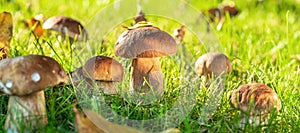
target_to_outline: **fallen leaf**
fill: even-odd
[[[139,130],[126,126],[115,124],[111,122],[108,121],[97,113],[91,110],[85,110],[85,112],[87,116],[90,120],[94,122],[94,124],[98,127],[102,129],[106,132],[111,133],[118,133],[122,132],[127,133],[146,133],[144,132]]]
[[[36,37],[40,37],[43,36],[44,32],[42,27],[42,23],[47,19],[41,14],[40,14],[36,16],[31,18],[29,21],[23,20],[25,21],[23,21],[26,27],[31,29]]]
[[[12,36],[12,30],[13,26],[12,22],[13,22],[11,13],[7,12],[4,12],[0,14],[0,60],[1,60],[8,57],[9,53],[9,46]]]
[[[31,18],[30,22],[30,26],[32,29],[34,34],[38,37],[44,36],[43,35],[43,29],[40,21],[35,19],[36,18]]]
[[[78,133],[121,133],[119,132],[126,133],[148,133],[131,127],[120,125],[110,122],[103,117],[97,113],[91,110],[88,110],[88,109],[84,111],[86,113],[80,112],[78,111],[75,106],[73,106],[73,110],[75,113],[75,124],[78,131]],[[180,130],[176,128],[172,128],[161,132],[162,133],[180,133]]]
[[[77,110],[76,106],[74,104],[73,109],[73,110],[75,114],[75,125],[78,132],[79,133],[105,133],[105,131],[97,127],[94,123],[90,121],[84,113]]]

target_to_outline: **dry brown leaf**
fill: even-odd
[[[0,60],[1,60],[8,57],[9,53],[9,46],[12,36],[12,30],[13,26],[12,22],[13,22],[11,13],[7,12],[4,12],[0,14]]]
[[[97,113],[91,110],[85,110],[85,115],[83,112],[79,112],[76,108],[77,107],[73,106],[73,110],[75,113],[75,124],[78,131],[78,133],[121,133],[119,132],[126,133],[147,133],[131,127],[115,124],[111,122],[110,122]],[[160,133],[180,133],[180,130],[176,128],[171,128]]]
[[[108,121],[97,113],[91,110],[85,110],[85,112],[88,118],[96,124],[94,125],[98,125],[96,126],[102,129],[104,129],[105,132],[112,133],[118,133],[122,132],[127,133],[145,133],[145,132],[126,126],[124,126],[116,124],[113,123]]]
[[[111,122],[108,121],[97,113],[93,111],[89,110],[85,110],[85,112],[87,115],[87,117],[91,119],[97,126],[98,127],[103,128],[105,132],[114,133],[121,133],[119,132],[128,133],[146,133],[146,132],[138,130],[134,128],[126,126],[115,124]],[[180,130],[176,128],[172,128],[161,132],[162,133],[180,133]]]
[[[75,114],[75,125],[77,129],[78,133],[105,133],[105,131],[99,128],[92,122],[87,117],[83,112],[79,112],[76,108],[75,104],[73,107],[73,110]]]
[[[44,20],[46,19],[42,16],[44,15],[39,14],[41,15],[38,15],[34,17],[32,17],[29,21],[23,20],[23,22],[27,28],[33,29],[32,30],[33,32],[36,37],[42,37],[44,33],[42,26],[42,22],[46,21]]]
[[[39,37],[43,36],[43,31],[44,33],[41,23],[42,22],[34,18],[31,18],[31,19],[29,23],[29,27],[32,28],[33,32],[36,37]]]

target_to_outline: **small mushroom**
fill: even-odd
[[[196,71],[199,75],[203,75],[207,77],[207,78],[211,78],[214,76],[216,77],[222,74],[229,73],[232,71],[232,67],[230,62],[227,56],[221,53],[214,52],[211,52],[207,53],[198,58],[198,59],[195,64],[195,67]]]
[[[231,97],[231,105],[235,108],[239,109],[246,116],[250,116],[249,123],[251,123],[257,126],[264,123],[264,122],[267,123],[268,119],[268,114],[274,109],[275,112],[278,112],[281,108],[281,102],[278,96],[275,91],[266,85],[261,83],[252,83],[250,84],[246,84],[242,85],[237,89],[232,92]],[[241,121],[245,122],[245,119]]]
[[[105,94],[118,94],[117,89],[114,82],[121,82],[123,79],[124,71],[122,65],[112,58],[111,57],[101,56],[96,56],[91,58],[87,61],[83,67],[79,68],[72,74],[71,75],[73,82],[74,83],[78,85],[79,82],[84,78],[89,85],[94,85],[93,81],[97,80],[96,84],[102,88]]]
[[[68,17],[64,16],[54,16],[46,20],[44,24],[43,23],[43,28],[47,30],[52,30],[57,31],[62,33],[62,35],[67,35],[72,39],[82,41],[82,40],[84,41],[88,39],[88,34],[86,30],[82,24],[78,21]]]
[[[185,32],[185,27],[183,24],[181,27],[174,30],[173,35],[176,37],[174,38],[178,40],[178,42],[182,43],[184,38]]]
[[[119,37],[115,45],[115,54],[120,57],[133,59],[132,62],[131,86],[131,90],[144,94],[151,90],[158,96],[162,96],[164,87],[163,78],[163,74],[161,69],[161,65],[159,59],[159,57],[175,54],[177,51],[177,45],[173,37],[168,34],[168,33],[150,25],[144,26],[136,26],[135,24],[134,28],[130,28],[122,33]]]
[[[12,36],[13,22],[11,13],[7,12],[3,12],[1,13],[0,14],[0,60],[1,60],[8,57],[9,55],[9,46]]]
[[[135,18],[134,17],[135,24],[136,24],[143,21],[147,21],[146,17],[145,19],[145,15],[141,10]]]
[[[235,3],[231,1],[232,2],[220,4],[218,7],[212,8],[207,11],[208,14],[207,15],[209,18],[211,22],[215,22],[219,25],[217,25],[217,30],[221,30],[222,27],[224,22],[225,22],[225,16],[227,12],[230,16],[231,17],[233,17],[239,14],[240,11],[236,8]]]
[[[12,58],[8,58],[0,61],[0,91],[5,94],[10,95],[9,99],[8,108],[8,112],[5,124],[5,128],[9,131],[22,131],[20,124],[24,124],[25,130],[34,130],[48,123],[46,112],[44,92],[43,90],[49,87],[69,82],[66,73],[63,69],[55,60],[47,56],[33,55],[23,56]]]

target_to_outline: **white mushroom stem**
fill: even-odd
[[[10,96],[9,98],[8,109],[8,113],[7,118],[5,124],[5,128],[10,131],[13,131],[32,130],[40,128],[48,123],[48,121],[46,111],[45,102],[44,91],[40,91],[24,96]]]
[[[270,114],[262,115],[248,115],[244,113],[241,116],[241,120],[240,118],[238,125],[239,123],[238,127],[243,128],[248,124],[249,125],[254,126],[267,125],[269,122],[270,118]]]
[[[89,86],[94,87],[96,83],[97,87],[100,87],[100,90],[103,90],[104,94],[117,94],[118,92],[116,88],[115,83],[111,81],[94,81],[83,76],[82,71],[82,69],[76,69],[75,71],[70,74],[69,75],[69,82],[73,83],[76,87],[77,86],[81,84],[85,84],[82,86]],[[84,80],[86,81],[83,81]]]
[[[100,88],[100,90],[103,90],[104,94],[117,94],[118,92],[116,88],[116,86],[114,82],[110,81],[95,81],[93,82],[97,82],[96,83]]]
[[[161,69],[161,65],[159,59],[160,58],[137,58],[132,60],[132,69],[131,82],[130,86],[136,91],[140,92],[145,93],[149,91],[155,91],[153,92],[157,95],[162,95],[164,87],[163,76],[162,70]],[[152,88],[153,90],[150,89]]]

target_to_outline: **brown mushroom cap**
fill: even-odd
[[[177,52],[177,45],[173,37],[167,33],[157,28],[153,27],[140,27],[133,29],[129,29],[123,32],[119,37],[116,43],[115,48],[115,54],[118,56],[126,58],[149,58],[165,56],[169,55],[174,54]]]
[[[78,21],[68,17],[64,16],[55,16],[46,20],[44,24],[43,23],[43,28],[49,30],[54,30],[60,32],[64,34],[66,34],[72,38],[76,38],[79,40],[87,39],[88,37],[88,36],[87,32],[82,24]]]
[[[87,78],[83,75],[82,68],[81,66],[80,68],[78,68],[70,73],[69,76],[69,82],[71,82],[73,84],[78,85],[82,80],[83,79]]]
[[[211,77],[212,75],[213,74],[217,76],[225,72],[229,73],[232,71],[232,67],[230,62],[227,56],[221,53],[209,52],[211,53],[207,53],[198,58],[198,59],[195,64],[195,67],[198,74],[207,76]]]
[[[249,113],[251,115],[263,115],[268,113],[274,108],[272,107],[276,108],[276,112],[278,112],[281,108],[281,102],[275,91],[271,89],[271,88],[264,84],[258,83],[254,83],[250,84],[246,84],[242,85],[237,89],[232,92],[231,101],[231,105],[245,113]]]
[[[219,19],[219,20],[224,17],[225,17],[226,13],[229,12],[227,13],[231,16],[229,17],[233,17],[239,14],[240,13],[239,9],[236,8],[238,7],[236,7],[234,2],[230,1],[231,2],[226,2],[222,4],[221,4],[217,7],[208,9],[208,16],[212,22],[215,21],[217,20],[215,19]]]
[[[124,71],[122,65],[118,62],[112,58],[104,56],[96,56],[91,58],[90,58],[85,64],[83,67],[83,75],[90,78],[95,80],[120,82],[121,81],[123,80]]]
[[[146,17],[145,19],[145,15],[141,10],[136,17],[134,19],[135,23],[137,23],[143,21],[147,21]]]
[[[48,87],[68,82],[68,78],[66,73],[62,67],[55,60],[51,58],[46,56],[36,55],[31,55],[27,56],[23,56],[12,58],[8,58],[0,61],[0,91],[6,94],[10,95],[14,95],[21,96],[30,94],[34,92],[40,91]]]

